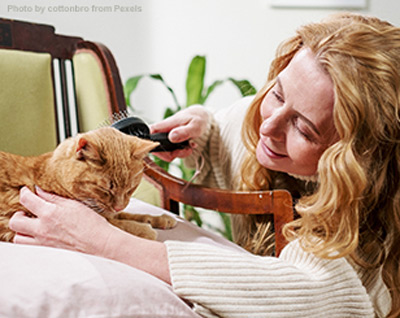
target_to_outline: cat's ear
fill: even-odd
[[[155,142],[148,140],[138,138],[134,138],[138,140],[135,141],[135,147],[133,155],[137,158],[144,158],[152,149],[156,148],[159,144],[158,142]]]
[[[100,156],[95,146],[89,141],[84,137],[81,137],[78,142],[78,144],[76,150],[76,156],[78,160],[85,160],[100,161]]]

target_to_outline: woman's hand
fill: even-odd
[[[37,189],[37,196],[32,192],[26,186],[20,190],[20,203],[33,213],[37,218],[30,218],[23,212],[16,212],[10,220],[9,227],[16,232],[13,243],[41,245],[68,249],[113,259],[149,273],[171,284],[166,247],[162,242],[145,240],[125,232],[111,225],[101,216],[81,203],[73,200],[63,198]]]
[[[109,238],[116,229],[111,225],[102,217],[82,203],[47,193],[40,189],[37,189],[37,196],[26,187],[20,190],[20,203],[28,209],[36,218],[29,217],[23,212],[16,212],[10,220],[9,225],[10,229],[17,233],[14,238],[14,243],[42,245],[80,251],[83,252],[98,255],[102,255],[107,244]]]
[[[191,106],[158,123],[156,123],[150,126],[151,133],[169,132],[168,137],[171,142],[176,143],[188,140],[192,140],[200,136],[206,132],[209,119],[208,113],[203,106]],[[165,161],[171,161],[178,157],[183,158],[192,154],[192,148],[188,147],[189,148],[175,150],[171,152],[153,153]],[[192,147],[195,145],[192,142]]]

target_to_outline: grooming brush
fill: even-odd
[[[114,122],[111,126],[126,134],[149,140],[160,143],[161,144],[154,149],[150,152],[167,152],[172,151],[178,149],[182,149],[189,146],[189,142],[187,140],[180,143],[173,143],[169,141],[167,132],[150,134],[150,130],[147,124],[141,119],[137,117],[127,117],[118,120]]]

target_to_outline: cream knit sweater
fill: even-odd
[[[168,254],[173,288],[178,295],[190,301],[194,306],[194,311],[204,317],[252,318],[273,317],[297,318],[302,317],[352,317],[374,317],[374,310],[373,305],[366,291],[353,268],[345,259],[327,260],[320,259],[310,254],[303,252],[298,243],[294,241],[284,248],[279,258],[257,256],[200,244],[167,241]]]
[[[195,311],[204,317],[254,318],[261,317],[383,317],[390,311],[391,301],[390,295],[381,278],[380,272],[366,272],[351,264],[344,258],[332,260],[321,259],[303,251],[297,241],[290,243],[282,252],[279,258],[255,256],[251,254],[234,252],[206,245],[169,241],[167,245],[172,284],[176,293],[192,303]],[[246,110],[252,99],[247,97],[232,106],[216,113],[210,123],[207,133],[196,141],[205,161],[204,168],[197,182],[223,188],[230,188],[235,176],[239,169],[244,150],[240,135],[241,126]],[[187,165],[194,166],[199,157],[195,155],[185,161]]]

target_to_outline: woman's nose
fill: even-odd
[[[265,118],[260,127],[260,134],[264,136],[268,137],[277,141],[283,141],[285,138],[285,134],[286,126],[283,114],[277,112],[267,118]]]

